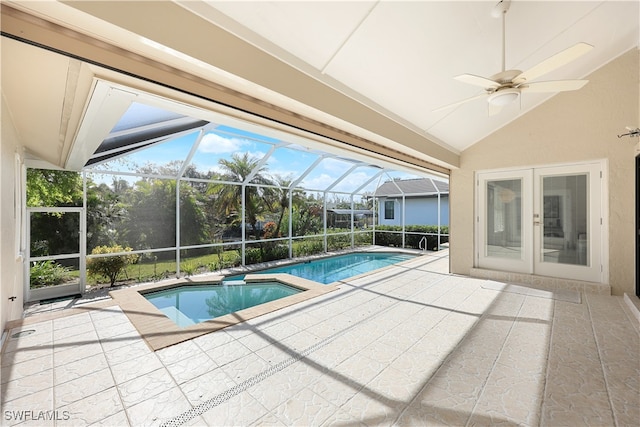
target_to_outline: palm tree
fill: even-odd
[[[208,193],[216,195],[216,208],[224,212],[227,218],[234,218],[235,223],[241,222],[240,213],[242,209],[242,182],[243,184],[252,173],[251,183],[266,185],[272,185],[272,180],[266,175],[267,167],[259,164],[259,159],[253,158],[247,153],[240,154],[234,153],[230,159],[220,159],[219,163],[222,168],[221,179],[230,182],[238,182],[238,185],[230,184],[215,184],[210,187]],[[246,223],[250,224],[255,237],[259,239],[259,232],[257,224],[259,217],[269,204],[269,200],[272,190],[268,188],[245,185],[245,198],[244,199],[245,217]]]
[[[280,188],[275,189],[274,201],[280,211],[279,214],[276,229],[279,233],[283,218],[289,207],[289,186],[291,185],[292,179],[288,177],[283,177],[275,175],[274,180],[275,184]],[[302,204],[305,200],[303,191],[299,189],[292,189],[291,201],[293,206]]]

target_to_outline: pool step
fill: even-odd
[[[160,309],[160,311],[181,327],[184,327],[196,324],[193,320],[186,316],[176,308],[171,306],[167,306],[169,307],[164,307]]]

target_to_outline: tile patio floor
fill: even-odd
[[[79,314],[51,319],[42,314],[30,318],[9,333],[35,329],[31,335],[7,340],[2,355],[2,425],[316,425],[494,425],[515,426],[638,425],[640,418],[640,343],[638,322],[621,298],[582,293],[580,303],[570,302],[546,292],[534,295],[483,288],[484,280],[446,274],[448,263],[446,250],[342,284],[339,291],[152,353],[117,305],[78,305]]]

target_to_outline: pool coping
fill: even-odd
[[[343,279],[332,282],[329,284],[338,286],[356,280],[375,274],[383,272],[391,269],[395,267],[402,267],[409,264],[413,262],[417,259],[424,255],[424,253],[418,253],[402,251],[366,251],[373,253],[379,252],[416,255],[412,258],[408,259],[376,269],[368,271]]]
[[[353,250],[338,250],[291,258],[277,260],[237,267],[231,267],[217,273],[226,277],[256,273],[275,268],[285,267],[334,257],[356,253],[381,253],[404,254],[419,256],[424,255],[425,251],[414,249],[370,245],[372,246],[358,247]],[[392,265],[404,263],[411,260],[406,260]],[[357,275],[363,275],[370,274],[371,271]],[[349,280],[356,276],[348,277]],[[341,281],[331,282],[336,283]],[[388,266],[380,268],[387,268]]]
[[[143,293],[157,291],[182,285],[201,285],[205,283],[221,283],[225,276],[219,275],[205,275],[187,278],[173,279],[167,281],[111,291],[109,294],[127,316],[151,350],[155,351],[237,324],[328,293],[338,289],[334,284],[325,285],[309,280],[282,273],[264,274],[247,274],[244,280],[249,283],[271,282],[276,281],[302,290],[302,292],[192,325],[185,327],[179,327],[144,297]]]

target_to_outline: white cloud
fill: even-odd
[[[294,180],[296,178],[300,175],[300,172],[298,171],[287,169],[278,168],[274,169],[270,168],[269,171],[272,176],[280,176],[280,177]]]
[[[216,174],[221,174],[225,171],[218,165],[212,165],[210,166],[206,166],[206,170],[209,172],[218,173]]]
[[[267,160],[267,165],[272,166],[272,165],[276,165],[280,162],[276,157],[272,155]]]
[[[327,158],[322,161],[319,166],[325,170],[329,172],[335,173],[340,175],[347,171],[350,166],[352,165],[347,162],[337,159],[331,158]]]
[[[247,152],[249,156],[249,157],[255,160],[259,160],[263,158],[266,154],[267,153],[259,151],[255,151],[253,152],[249,151]]]
[[[339,183],[333,190],[340,191],[346,191],[350,192],[356,189],[362,185],[366,180],[370,178],[368,174],[364,172],[357,172],[357,169]]]
[[[336,178],[331,176],[327,174],[321,174],[310,179],[305,179],[301,184],[302,187],[306,189],[319,190],[324,190],[336,180]]]
[[[208,133],[203,138],[198,148],[199,151],[206,153],[220,154],[227,153],[233,153],[239,151],[243,145],[247,144],[246,140],[235,138],[226,138],[213,133]]]
[[[370,179],[372,175],[365,172],[354,171],[334,187],[330,190],[349,193],[357,189],[368,180]],[[306,189],[321,190],[326,189],[334,183],[340,176],[324,173],[317,175],[314,174],[306,179],[300,185]],[[361,192],[374,191],[377,186],[377,181],[375,181],[366,186]]]
[[[401,180],[416,179],[423,178],[423,176],[420,176],[401,171],[391,171],[383,175],[383,180],[382,182],[389,180],[389,178],[394,179],[403,179]]]

